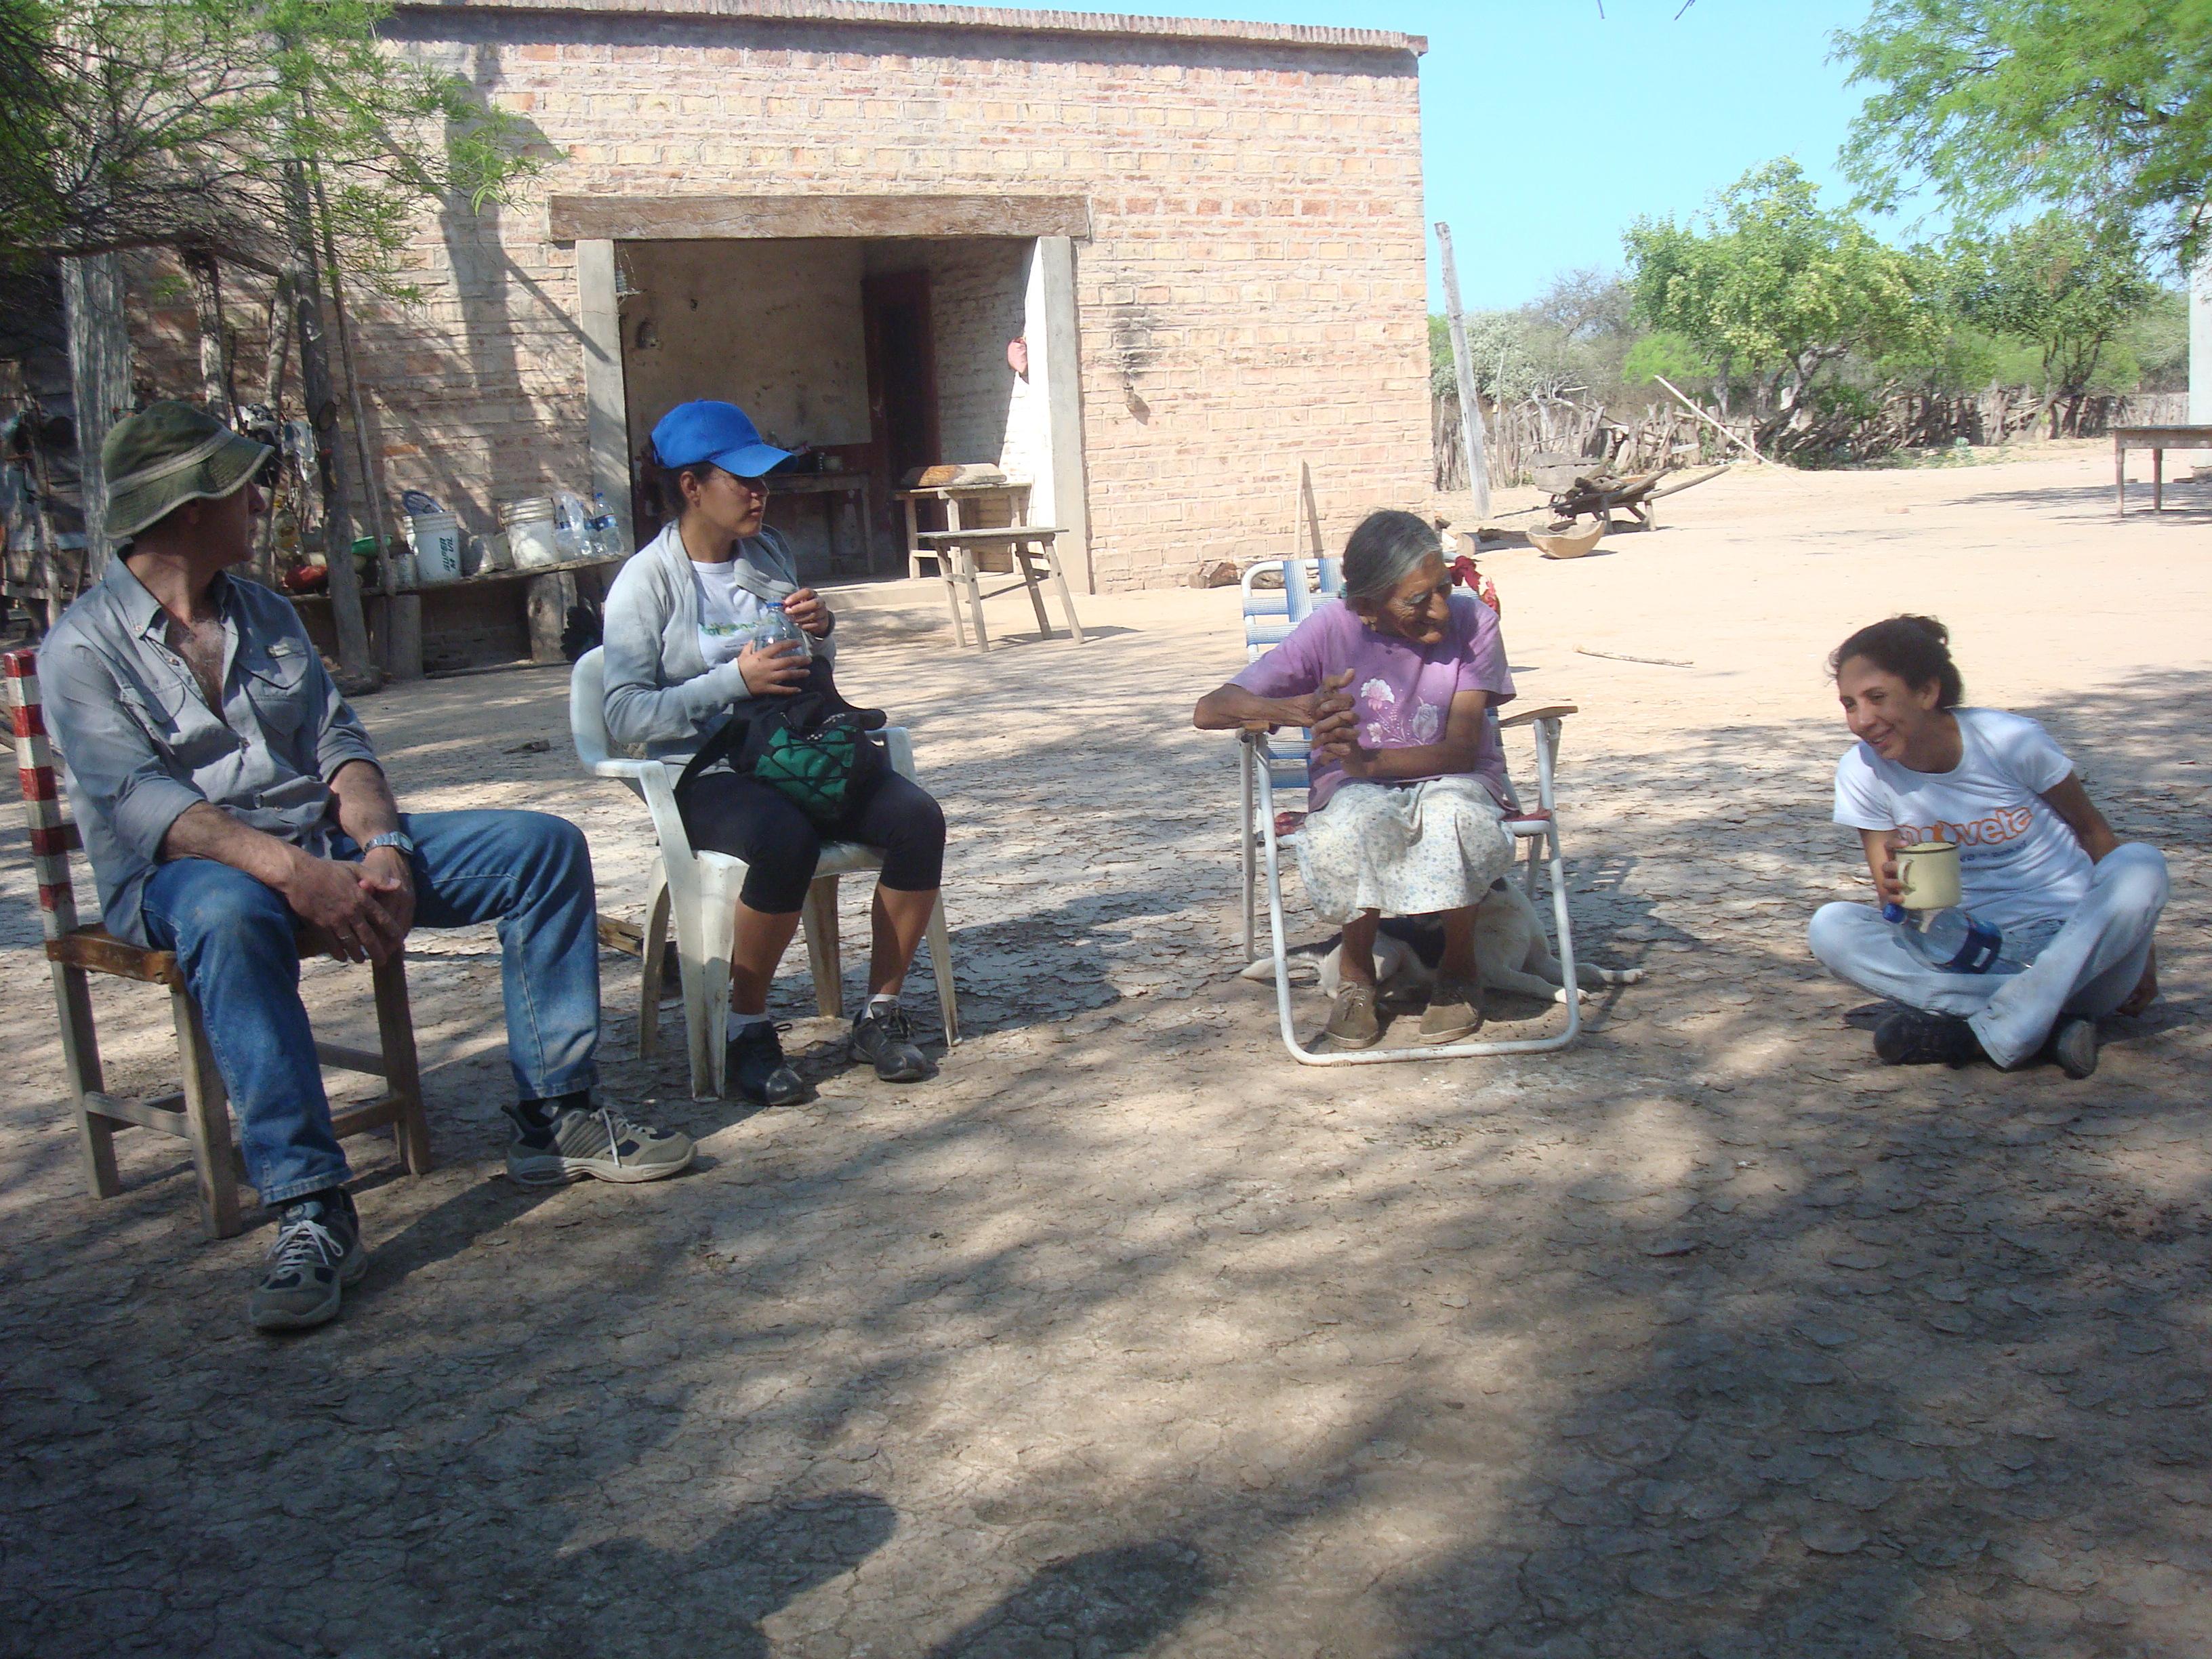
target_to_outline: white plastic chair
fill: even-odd
[[[1257,893],[1263,875],[1267,898],[1279,1024],[1284,1045],[1299,1063],[1319,1066],[1374,1064],[1557,1050],[1575,1042],[1582,1029],[1575,957],[1554,793],[1554,776],[1563,718],[1578,711],[1571,705],[1556,705],[1491,720],[1493,728],[1532,727],[1538,774],[1538,809],[1505,820],[1504,827],[1528,848],[1525,886],[1532,902],[1537,895],[1540,866],[1550,873],[1558,951],[1566,987],[1565,1028],[1548,1036],[1468,1042],[1431,1047],[1395,1047],[1318,1054],[1299,1042],[1293,1021],[1281,889],[1281,850],[1296,835],[1278,834],[1275,791],[1305,791],[1310,785],[1307,736],[1248,730],[1241,740],[1242,847],[1246,961],[1256,961]],[[1340,566],[1334,557],[1260,561],[1245,571],[1241,587],[1249,662],[1282,641],[1309,614],[1316,598],[1329,599],[1341,592]],[[1258,588],[1254,579],[1265,572],[1280,575],[1281,589]]]
[[[605,671],[601,651],[594,647],[574,664],[570,685],[571,734],[579,759],[588,774],[621,782],[646,802],[659,840],[642,936],[642,970],[638,1024],[641,1059],[657,1051],[659,1012],[670,922],[673,922],[689,1045],[692,1091],[696,1099],[725,1093],[725,1030],[735,906],[748,866],[741,858],[691,847],[672,793],[681,765],[614,756],[605,719]],[[878,850],[852,842],[825,843],[802,913],[802,925],[819,1012],[827,1018],[842,1014],[837,902],[839,878],[881,868]],[[957,1001],[945,908],[940,896],[926,933],[947,1044],[958,1041]],[[881,732],[892,769],[911,780],[915,775],[910,738],[904,728],[890,726]]]

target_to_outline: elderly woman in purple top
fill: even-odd
[[[1368,1048],[1381,1037],[1372,949],[1380,915],[1437,915],[1444,927],[1445,950],[1419,1032],[1425,1042],[1455,1041],[1480,1028],[1483,1006],[1473,950],[1474,908],[1492,882],[1511,866],[1514,843],[1502,820],[1512,799],[1498,738],[1486,711],[1515,696],[1495,613],[1473,596],[1455,594],[1437,532],[1410,512],[1372,514],[1351,535],[1342,559],[1344,599],[1320,605],[1276,647],[1197,703],[1194,720],[1203,730],[1299,725],[1312,729],[1311,805],[1297,852],[1310,899],[1323,918],[1343,924],[1342,985],[1324,1036],[1334,1047]]]

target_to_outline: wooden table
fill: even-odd
[[[873,574],[874,568],[870,527],[873,521],[872,484],[866,471],[776,474],[769,478],[772,497],[792,495],[852,498],[842,504],[825,498],[832,572],[848,574],[839,543],[849,538],[857,544],[858,567],[849,574]]]
[[[926,544],[918,520],[918,504],[927,500],[943,506],[947,532],[963,530],[963,507],[979,511],[987,501],[1001,499],[1007,502],[1007,523],[1018,526],[1026,523],[1032,486],[1026,481],[1011,479],[995,483],[973,483],[902,489],[893,495],[902,505],[907,536],[909,576],[917,579],[925,574],[919,566],[924,558],[937,563],[939,576],[946,574],[944,560],[934,547]]]
[[[2118,514],[2124,515],[2125,457],[2129,449],[2149,449],[2154,456],[2154,510],[2162,510],[2163,476],[2163,453],[2167,449],[2212,449],[2212,425],[2176,425],[2116,427],[2112,430],[2115,454],[2116,505]]]
[[[946,586],[957,642],[965,647],[960,600],[965,596],[975,627],[976,648],[981,652],[989,648],[981,601],[1025,586],[1044,638],[1053,636],[1040,585],[1040,574],[1053,582],[1076,644],[1085,640],[1054,547],[1059,528],[1019,525],[1007,527],[917,532],[915,540],[927,554],[937,559]],[[1002,550],[1008,554],[1018,581],[988,595],[980,590],[975,556],[979,550]],[[1030,563],[1035,548],[1046,568],[1041,574]]]

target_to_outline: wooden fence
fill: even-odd
[[[1630,473],[1700,465],[1745,453],[1678,404],[1656,401],[1639,409],[1621,410],[1548,398],[1484,409],[1491,482],[1501,487],[1529,482],[1529,457],[1549,451],[1601,456],[1615,445],[1613,471]],[[1899,395],[1887,400],[1867,428],[1870,452],[1944,447],[1962,438],[1976,446],[2002,444],[2024,435],[2101,436],[2116,425],[2179,423],[2188,420],[2186,392],[2157,392],[2085,398],[2075,408],[2054,407],[2024,388],[1993,387],[1976,396],[1943,398]],[[1438,493],[1454,493],[1468,488],[1459,407],[1455,397],[1432,398],[1433,479]],[[1717,423],[1747,443],[1753,436],[1755,420],[1741,416]]]

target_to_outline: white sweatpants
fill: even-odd
[[[2130,842],[2116,848],[2094,867],[2091,887],[2081,902],[2024,969],[2002,961],[1990,974],[1951,974],[1929,966],[1873,906],[1836,902],[1821,907],[1810,921],[1809,940],[1813,953],[1832,974],[1852,984],[1918,1009],[1966,1018],[1988,1055],[2001,1066],[2016,1065],[2038,1053],[2062,1014],[2102,1015],[2114,1011],[2136,987],[2145,971],[2154,927],[2170,891],[2166,861],[2158,848]]]

